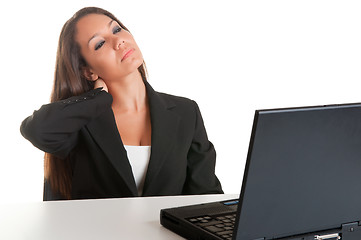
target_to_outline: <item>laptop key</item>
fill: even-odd
[[[220,231],[224,231],[224,229],[223,228],[219,228],[215,226],[208,226],[203,228],[213,233],[220,232]]]
[[[193,218],[189,219],[189,221],[193,223],[199,221],[197,219]]]
[[[216,234],[220,236],[230,234],[234,232],[232,231],[223,231],[221,232],[216,232]]]
[[[214,225],[221,224],[222,222],[214,220],[212,220],[206,223],[196,223],[196,225],[203,227]]]

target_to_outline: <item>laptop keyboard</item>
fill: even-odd
[[[210,217],[212,216],[202,216],[194,218],[195,217],[187,219],[190,222],[202,228],[207,231],[211,232],[211,233],[216,235],[222,239],[231,240],[232,238],[235,221],[236,216],[236,213],[232,214],[216,216]]]

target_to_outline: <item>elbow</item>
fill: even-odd
[[[36,121],[32,121],[32,116],[30,116],[23,121],[20,127],[20,132],[23,137],[32,143],[32,145],[41,150],[48,153],[51,153],[64,152],[61,150],[65,144],[58,140],[54,139],[54,134],[50,134],[45,131]]]
[[[28,117],[21,123],[20,130],[21,135],[26,139],[32,142],[31,140],[34,136],[34,126],[31,125],[33,116],[32,115]]]

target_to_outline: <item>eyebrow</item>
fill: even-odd
[[[94,38],[100,34],[97,33],[95,34],[88,40],[88,45],[90,41]],[[111,26],[114,21],[115,20],[111,20],[108,24],[108,28]]]

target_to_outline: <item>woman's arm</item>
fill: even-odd
[[[106,109],[112,106],[112,96],[100,88],[97,88],[81,95],[72,97],[64,100],[44,105],[23,121],[20,128],[21,134],[35,146],[45,152],[50,153],[62,158],[66,157],[76,144],[79,130],[94,118],[100,115]]]
[[[218,179],[215,174],[216,153],[213,144],[209,141],[200,111],[198,105],[193,101],[195,109],[196,118],[195,129],[193,138],[191,146],[188,153],[188,159],[187,176],[186,183],[183,189],[183,194],[206,194],[223,193],[221,185]]]

